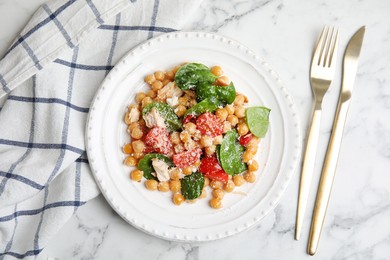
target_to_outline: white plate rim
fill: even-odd
[[[248,48],[235,40],[229,38],[215,33],[192,31],[178,31],[164,34],[149,40],[135,47],[120,60],[105,78],[92,101],[86,124],[86,149],[92,173],[103,195],[112,208],[126,221],[141,231],[160,238],[173,241],[186,242],[205,242],[219,239],[233,235],[248,229],[254,226],[271,211],[276,207],[287,187],[300,161],[302,145],[301,140],[301,130],[297,110],[292,97],[291,97],[279,76],[267,63]],[[241,54],[252,60],[255,65],[265,69],[268,73],[278,85],[284,100],[288,105],[288,110],[290,118],[293,135],[295,135],[292,154],[289,165],[283,172],[283,178],[279,188],[274,193],[273,198],[266,209],[262,210],[254,219],[249,220],[244,224],[231,230],[221,233],[202,236],[198,236],[171,234],[168,235],[129,216],[117,202],[108,185],[103,174],[98,169],[95,164],[96,154],[94,150],[93,139],[94,131],[92,126],[97,112],[96,106],[100,101],[103,94],[109,84],[119,71],[122,66],[126,66],[127,60],[133,56],[140,50],[144,51],[157,43],[168,40],[181,37],[186,38],[207,38],[219,41],[237,49]]]

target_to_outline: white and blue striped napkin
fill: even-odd
[[[41,252],[49,240],[74,213],[77,208],[98,195],[99,191],[92,177],[85,152],[84,130],[90,103],[99,85],[116,62],[128,51],[141,42],[161,33],[179,30],[186,20],[199,5],[200,0],[155,0],[151,1],[131,0],[55,0],[43,5],[35,14],[4,55],[0,62],[0,97],[6,100],[0,107],[0,259],[9,258],[42,257]]]

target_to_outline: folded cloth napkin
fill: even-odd
[[[90,103],[99,85],[113,66],[125,53],[138,44],[158,34],[178,30],[198,6],[201,0],[156,0],[152,1],[130,0],[55,0],[43,5],[34,15],[30,21],[4,55],[0,62],[0,98],[7,96],[4,104],[0,108],[0,258],[18,258],[42,256],[41,252],[49,240],[74,213],[82,205],[100,193],[92,177],[85,151],[84,130]]]

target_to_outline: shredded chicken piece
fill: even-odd
[[[152,165],[156,173],[157,177],[160,182],[165,182],[170,180],[170,176],[168,168],[169,168],[168,164],[163,161],[156,158],[153,158],[152,161]]]
[[[166,101],[168,104],[169,105],[174,108],[176,108],[177,107],[179,103],[178,100],[178,96],[174,96],[170,98],[165,99],[167,100]]]
[[[129,117],[128,115],[130,122],[131,123],[139,121],[140,117],[140,112],[137,107],[132,107],[130,110]]]
[[[162,88],[163,89],[158,90],[157,99],[161,101],[165,101],[168,99],[166,98],[179,97],[183,94],[183,92],[180,88],[176,86],[175,82],[171,82]]]
[[[145,123],[148,128],[152,128],[156,126],[160,127],[165,129],[166,127],[164,118],[161,116],[157,109],[153,107],[150,111],[150,112],[143,116]]]

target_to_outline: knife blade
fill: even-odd
[[[314,209],[313,213],[308,245],[308,254],[313,255],[317,252],[320,237],[330,197],[334,178],[336,171],[342,137],[346,118],[350,102],[352,96],[352,92],[357,71],[359,58],[365,32],[365,26],[363,26],[352,36],[347,46],[344,56],[342,85],[337,107],[336,114],[333,124],[332,131],[326,154],[319,185]]]

